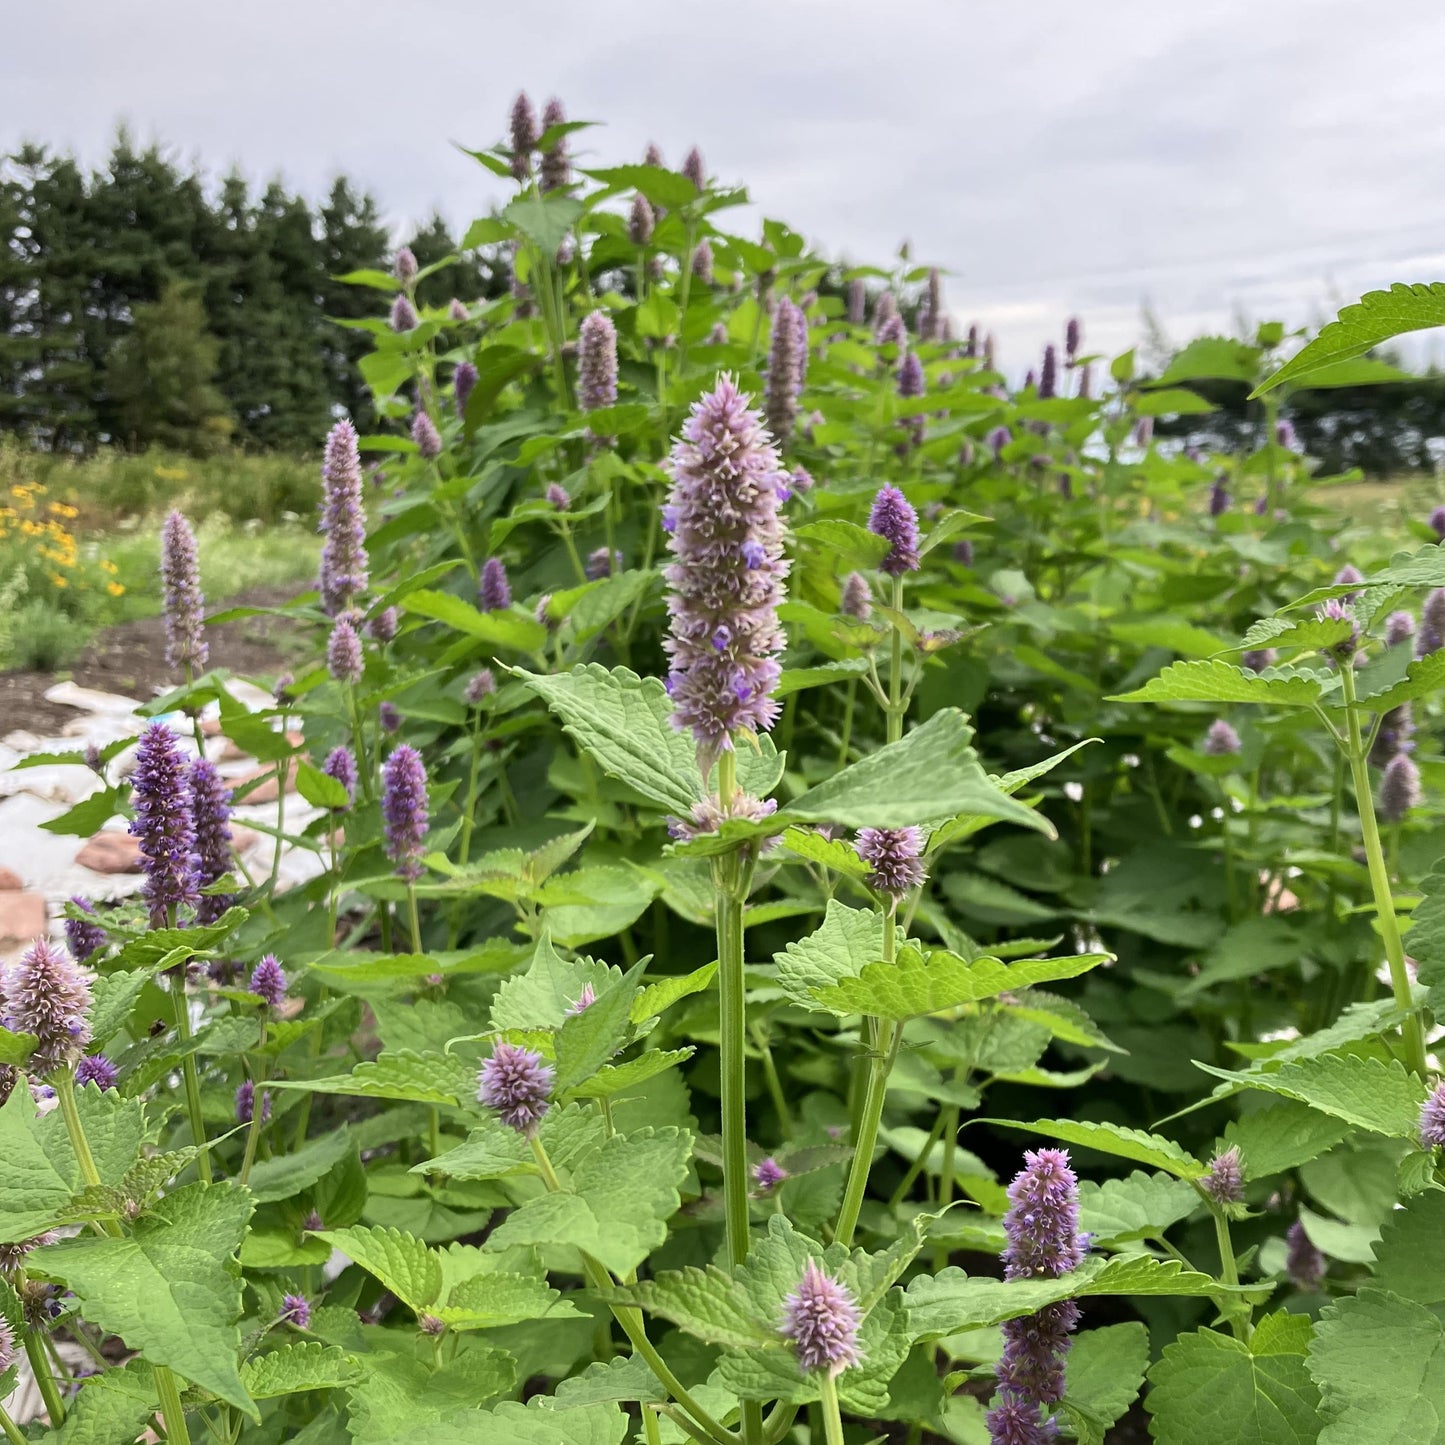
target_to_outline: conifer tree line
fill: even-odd
[[[203,454],[228,444],[255,449],[308,449],[325,433],[339,406],[366,426],[370,399],[354,362],[368,347],[367,337],[333,322],[377,313],[376,294],[335,279],[354,270],[387,266],[393,243],[374,197],[343,174],[319,202],[292,191],[278,178],[256,189],[236,170],[214,183],[201,169],[183,167],[158,146],[139,148],[122,130],[104,164],[88,171],[74,157],[29,143],[0,160],[0,428],[37,447],[83,454],[105,443],[137,448],[155,444]],[[504,266],[477,253],[425,280],[424,301],[474,300],[505,286]],[[443,217],[435,215],[407,240],[423,268],[457,249]]]

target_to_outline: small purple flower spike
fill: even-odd
[[[490,669],[482,668],[469,680],[463,694],[464,700],[468,706],[477,707],[488,697],[494,695],[497,687],[494,675]]]
[[[393,301],[389,315],[389,324],[392,330],[399,333],[409,332],[419,326],[419,317],[411,300],[404,294],[398,294]]]
[[[142,871],[147,875],[143,895],[148,903],[151,927],[165,927],[168,913],[198,901],[194,869],[195,835],[187,768],[174,736],[163,723],[151,723],[141,735],[132,782],[133,818],[127,830],[139,840]]]
[[[1396,754],[1413,752],[1415,727],[1411,705],[1408,701],[1386,712],[1380,722],[1369,756],[1370,762],[1378,767],[1385,768]]]
[[[700,192],[707,188],[707,178],[703,158],[698,147],[694,146],[688,152],[684,160],[681,173],[691,181]]]
[[[450,301],[448,307],[449,319],[455,323],[465,323],[470,319],[466,306],[460,299],[453,297]]]
[[[374,640],[384,645],[389,643],[395,638],[398,626],[398,615],[396,607],[387,607],[370,619],[366,629],[369,636]]]
[[[703,237],[694,249],[692,259],[692,271],[694,276],[705,285],[712,284],[714,277],[714,253],[709,241]]]
[[[668,818],[668,830],[672,838],[690,840],[718,833],[726,821],[733,819],[749,822],[759,822],[776,812],[778,804],[776,799],[763,799],[741,791],[736,794],[725,812],[716,792],[694,804],[690,819]]]
[[[479,585],[479,605],[482,611],[490,612],[509,608],[512,603],[512,593],[505,566],[499,557],[491,557],[483,564]]]
[[[249,991],[261,997],[263,1001],[273,1012],[279,1010],[285,998],[287,983],[285,972],[275,955],[267,954],[262,957],[252,971],[249,982]]]
[[[534,107],[525,92],[520,92],[514,102],[510,117],[511,169],[513,177],[519,181],[526,181],[532,175],[532,154],[536,147],[540,132]]]
[[[926,838],[920,828],[909,827],[899,829],[865,828],[859,830],[854,847],[859,858],[868,865],[870,870],[864,881],[876,891],[896,901],[921,884],[926,873],[921,857]]]
[[[427,460],[435,459],[442,451],[442,439],[433,421],[426,411],[418,409],[413,417],[411,425],[411,435],[420,455]]]
[[[1420,1110],[1418,1133],[1422,1143],[1427,1148],[1445,1148],[1445,1081],[1439,1081]]]
[[[871,588],[866,578],[858,572],[851,572],[844,581],[839,609],[842,615],[865,621],[871,616],[872,608]]]
[[[867,529],[891,543],[890,549],[879,565],[883,571],[894,577],[919,569],[920,562],[917,514],[897,487],[886,485],[877,493],[870,512]]]
[[[1252,672],[1258,673],[1274,665],[1278,656],[1273,648],[1247,651],[1241,655],[1241,666]]]
[[[310,1327],[312,1307],[308,1298],[304,1295],[287,1293],[282,1296],[282,1307],[278,1318],[279,1322],[291,1325],[300,1330],[305,1330]]]
[[[361,642],[350,614],[337,618],[330,635],[327,648],[327,665],[330,676],[338,682],[353,686],[360,681],[363,674],[364,666]]]
[[[67,946],[77,962],[84,963],[96,952],[107,945],[109,939],[106,930],[99,925],[85,920],[67,917],[64,924]],[[89,901],[74,895],[69,901],[75,907],[87,914],[94,915],[94,907]]]
[[[566,1010],[567,1015],[579,1015],[584,1012],[596,1002],[596,995],[594,986],[589,982],[584,984],[577,998]]]
[[[407,246],[401,246],[396,253],[393,264],[393,275],[404,285],[410,285],[416,278],[419,269],[417,259],[411,248]]]
[[[931,341],[940,339],[944,316],[943,312],[941,276],[937,268],[929,268],[926,291],[920,308],[918,320],[920,339]]]
[[[654,142],[649,142],[644,154],[643,164],[661,168],[665,168],[665,161],[660,148]]]
[[[645,247],[651,240],[655,226],[655,214],[648,200],[640,192],[633,197],[627,223],[628,236],[634,246]]]
[[[1241,751],[1241,741],[1235,729],[1225,719],[1217,719],[1208,729],[1201,750],[1206,754],[1214,756],[1237,754]]]
[[[1275,440],[1277,445],[1288,450],[1295,450],[1297,446],[1297,438],[1295,429],[1292,423],[1286,418],[1281,418],[1276,422]]]
[[[27,1068],[37,1078],[42,1078],[64,1064],[77,1058],[90,1038],[90,1028],[86,1017],[91,1003],[91,979],[66,954],[43,939],[36,939],[10,969],[4,980],[3,996],[7,1011],[4,1023],[13,1031],[34,1034],[38,1041]]]
[[[357,767],[354,755],[344,746],[338,746],[328,754],[322,765],[322,772],[340,783],[346,791],[349,806],[354,801],[357,782]]]
[[[617,403],[618,389],[617,337],[614,323],[606,312],[598,310],[588,314],[579,327],[578,354],[578,398],[581,409],[586,412],[612,407]]]
[[[1397,752],[1386,767],[1379,787],[1379,808],[1381,819],[1388,823],[1399,823],[1411,809],[1419,805],[1421,798],[1421,780],[1418,768],[1407,752]]]
[[[1001,459],[1003,451],[1012,441],[1012,435],[1007,427],[1000,425],[991,430],[986,439],[996,461]]]
[[[394,734],[400,729],[402,718],[401,713],[394,703],[389,700],[383,700],[378,706],[378,720],[382,730],[388,734]]]
[[[1352,586],[1363,583],[1365,579],[1363,574],[1352,564],[1346,563],[1339,570],[1333,580],[1334,585],[1347,585]],[[1350,602],[1357,600],[1360,595],[1359,591],[1353,591],[1342,594],[1341,601]]]
[[[1428,524],[1440,540],[1445,541],[1445,505],[1441,505],[1434,508],[1430,513],[1428,519]]]
[[[76,1063],[74,1079],[77,1086],[93,1083],[102,1090],[115,1089],[118,1078],[118,1070],[115,1064],[102,1054],[84,1056]]]
[[[565,512],[569,510],[571,505],[571,497],[567,490],[559,484],[554,482],[548,485],[545,494],[545,499],[557,512]]]
[[[1212,484],[1209,496],[1208,511],[1210,516],[1216,518],[1229,511],[1232,503],[1231,495],[1227,487],[1224,477],[1221,473]]]
[[[220,880],[231,868],[233,859],[232,836],[230,825],[232,792],[226,785],[214,764],[207,759],[197,758],[190,766],[189,781],[195,841],[195,884],[198,889],[204,889]],[[202,894],[197,902],[196,920],[200,924],[214,923],[235,901],[235,896],[228,894]]]
[[[1296,1219],[1286,1232],[1287,1255],[1286,1262],[1286,1272],[1291,1282],[1301,1291],[1316,1291],[1323,1282],[1327,1268],[1325,1257],[1309,1238],[1302,1223]]]
[[[866,318],[867,292],[862,278],[854,278],[848,285],[846,318],[852,325],[862,325]]]
[[[556,1070],[534,1051],[502,1041],[496,1044],[492,1056],[483,1063],[479,1072],[478,1098],[483,1105],[495,1109],[503,1123],[520,1133],[531,1135],[548,1108]]]
[[[203,635],[204,598],[201,589],[196,539],[187,519],[178,511],[171,511],[162,528],[161,564],[167,664],[173,668],[198,672],[205,668],[208,657],[208,646]]]
[[[1238,1204],[1244,1200],[1244,1174],[1239,1147],[1233,1146],[1214,1155],[1208,1171],[1200,1185],[1218,1205]]]
[[[766,383],[764,413],[769,430],[780,447],[790,440],[795,425],[802,382],[802,360],[799,344],[799,322],[801,314],[790,298],[782,297],[774,314]]]
[[[752,1174],[757,1191],[761,1194],[770,1194],[781,1183],[789,1177],[787,1171],[770,1155],[753,1167]]]
[[[1394,647],[1411,640],[1415,636],[1416,624],[1413,614],[1404,610],[1398,610],[1390,613],[1387,618],[1385,630],[1385,642],[1387,647]]]
[[[966,538],[954,543],[951,550],[953,560],[965,566],[972,567],[975,554],[973,542]]]
[[[860,1363],[862,1357],[857,1341],[862,1315],[851,1290],[827,1274],[814,1259],[808,1261],[797,1287],[785,1298],[783,1320],[778,1332],[793,1343],[800,1370],[806,1373],[823,1370],[833,1377]]]
[[[539,169],[539,189],[544,192],[560,189],[568,185],[571,175],[566,141],[566,137],[562,136],[542,154]],[[566,114],[561,100],[554,97],[547,102],[542,115],[542,132],[566,122]]]
[[[877,327],[875,333],[875,341],[880,346],[891,346],[901,349],[907,345],[907,329],[902,316],[894,310],[888,314]]]
[[[456,413],[459,418],[464,418],[467,402],[478,380],[478,372],[476,366],[469,361],[463,361],[457,364],[453,374],[453,386]]]
[[[322,470],[323,497],[320,529],[325,539],[321,555],[319,588],[325,612],[332,618],[351,608],[358,596],[366,591],[369,579],[368,560],[365,543],[365,520],[358,436],[352,423],[344,418],[333,427],[327,439]]]
[[[246,1079],[235,1090],[234,1104],[237,1123],[248,1124],[252,1122],[254,1114],[255,1087],[253,1081]],[[261,1122],[265,1123],[271,1116],[271,1097],[263,1090],[261,1098]]]
[[[424,763],[419,753],[408,744],[401,744],[391,753],[382,769],[383,794],[382,805],[387,856],[396,864],[396,874],[410,882],[420,877],[424,870],[421,860],[429,823],[427,783]]]
[[[1070,317],[1066,323],[1065,334],[1065,353],[1068,364],[1072,366],[1077,358],[1082,342],[1082,329],[1080,320],[1076,317]]]
[[[589,581],[597,581],[614,575],[622,570],[623,558],[620,549],[610,550],[605,545],[589,553],[584,564],[584,576]]]
[[[1154,430],[1154,420],[1151,416],[1140,417],[1135,427],[1134,438],[1135,444],[1141,448],[1148,448],[1152,442]]]
[[[1058,362],[1056,349],[1052,344],[1047,344],[1044,350],[1038,385],[1038,394],[1040,399],[1054,399],[1057,394]]]
[[[1415,653],[1417,658],[1426,657],[1445,646],[1445,588],[1436,588],[1428,594],[1422,607],[1420,626],[1416,636]]]

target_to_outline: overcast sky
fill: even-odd
[[[634,159],[655,139],[674,166],[695,142],[718,178],[747,185],[762,214],[784,218],[830,252],[885,262],[907,236],[915,256],[946,268],[951,309],[998,332],[1003,361],[1020,370],[1072,312],[1082,316],[1090,347],[1119,349],[1138,338],[1146,300],[1175,339],[1229,326],[1236,313],[1306,324],[1390,280],[1438,280],[1445,268],[1445,10],[1431,0],[1212,0],[1197,5],[1141,0],[712,0],[521,0],[237,0],[46,0],[9,7],[0,65],[0,146],[35,138],[100,161],[118,120],[221,173],[234,161],[256,179],[276,174],[314,195],[341,169],[371,186],[398,228],[438,207],[456,223],[486,211],[500,185],[452,147],[497,142],[515,90],[563,98],[570,116],[606,122],[577,140],[602,164]]]

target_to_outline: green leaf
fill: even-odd
[[[1150,1356],[1148,1330],[1142,1323],[1133,1322],[1084,1331],[1074,1340],[1066,1360],[1064,1414],[1075,1425],[1080,1445],[1102,1445],[1108,1428],[1130,1408],[1142,1387]]]
[[[503,980],[491,1008],[489,1022],[492,1029],[503,1030],[558,1029],[562,1026],[585,989],[589,985],[599,994],[613,985],[621,976],[614,968],[586,957],[564,959],[553,946],[550,938],[545,934],[537,943],[532,962],[526,972]]]
[[[559,1092],[571,1089],[593,1076],[621,1047],[629,1031],[630,1011],[648,960],[644,959],[630,969],[627,974],[599,989],[592,1003],[579,1011],[570,1012],[555,1035],[556,1087]]]
[[[859,975],[866,966],[882,958],[882,918],[875,910],[852,908],[831,898],[827,904],[823,924],[804,939],[788,944],[783,952],[775,956],[776,982],[788,997],[806,1008],[816,1009],[816,993],[842,980]]]
[[[794,534],[799,542],[814,547],[827,556],[838,571],[871,569],[877,566],[891,549],[891,542],[855,523],[839,519],[828,519],[808,523],[796,529]]]
[[[539,1397],[525,1406],[516,1402],[505,1402],[467,1424],[454,1424],[427,1431],[427,1445],[520,1445],[621,1445],[627,1430],[628,1418],[615,1403],[591,1403],[581,1408],[562,1411],[551,1408],[551,1401]]]
[[[562,721],[564,729],[600,767],[670,813],[687,817],[702,794],[694,742],[672,725],[672,705],[660,680],[643,678],[621,667],[610,672],[596,663],[545,677],[514,668],[513,673],[532,689]]]
[[[839,661],[801,668],[784,669],[772,694],[776,699],[782,699],[796,692],[833,683],[842,678],[855,678],[868,672],[868,663],[862,659],[845,659]]]
[[[402,605],[406,613],[439,621],[455,630],[494,646],[534,654],[546,646],[548,633],[544,624],[511,609],[483,612],[465,600],[448,593],[422,589],[409,593]]]
[[[981,1122],[1039,1134],[1081,1147],[1085,1147],[1160,1169],[1182,1180],[1202,1178],[1208,1169],[1171,1140],[1159,1135],[1111,1123],[1054,1119],[1042,1119],[1027,1123],[1002,1119],[974,1119],[975,1124]]]
[[[1215,410],[1215,405],[1195,392],[1181,388],[1170,388],[1164,390],[1145,392],[1133,400],[1133,409],[1136,415],[1158,417],[1173,415],[1196,415],[1208,413]]]
[[[256,1203],[270,1203],[287,1199],[316,1183],[357,1149],[346,1127],[342,1127],[329,1134],[310,1140],[292,1153],[277,1155],[255,1164],[248,1179],[248,1187]]]
[[[1353,1297],[1334,1301],[1320,1316],[1308,1357],[1309,1372],[1321,1390],[1321,1409],[1328,1422],[1318,1438],[1322,1445],[1435,1445],[1445,1434],[1445,1330],[1434,1310],[1389,1291],[1366,1286]]]
[[[92,1003],[88,1018],[91,1028],[90,1052],[96,1052],[124,1027],[138,999],[153,975],[150,969],[112,971],[97,978],[92,987]]]
[[[1246,1178],[1254,1181],[1296,1167],[1324,1153],[1342,1140],[1349,1130],[1345,1122],[1291,1099],[1279,1098],[1265,1107],[1253,1110],[1230,1122],[1225,1128],[1225,1146],[1239,1146]]]
[[[1387,291],[1367,292],[1360,301],[1341,309],[1336,320],[1325,325],[1314,339],[1255,389],[1252,398],[1286,383],[1295,383],[1317,371],[1362,355],[1384,341],[1411,331],[1445,325],[1445,282],[1407,284],[1396,283]]]
[[[1189,343],[1172,358],[1165,370],[1150,386],[1155,389],[1195,380],[1218,379],[1253,382],[1257,371],[1256,350],[1250,344],[1226,337],[1201,337]]]
[[[364,1378],[348,1390],[349,1438],[358,1445],[462,1445],[497,1445],[494,1417],[479,1407],[513,1390],[516,1379],[516,1364],[510,1355],[498,1349],[466,1350],[440,1369],[432,1369],[422,1361],[399,1353],[376,1351],[366,1357]]]
[[[26,1063],[38,1042],[38,1037],[32,1033],[14,1032],[0,1027],[0,1065],[21,1066]]]
[[[1386,689],[1361,699],[1360,705],[1363,709],[1374,712],[1384,712],[1405,702],[1435,695],[1445,689],[1445,648],[1408,663],[1403,678]]]
[[[672,1050],[654,1049],[646,1051],[637,1057],[618,1065],[605,1065],[581,1084],[573,1086],[569,1091],[570,1097],[581,1099],[610,1097],[620,1092],[634,1088],[668,1069],[687,1061],[696,1051],[691,1045]]]
[[[1149,1373],[1150,1387],[1145,1404],[1152,1416],[1151,1433],[1159,1445],[1197,1445],[1200,1440],[1230,1441],[1230,1445],[1307,1445],[1320,1437],[1319,1395],[1303,1359],[1311,1336],[1308,1318],[1280,1313],[1262,1319],[1248,1344],[1207,1328],[1183,1335],[1168,1346]]]
[[[511,380],[541,364],[541,359],[534,352],[503,344],[484,347],[474,358],[478,373],[478,378],[467,401],[464,422],[467,435],[472,436],[487,418],[498,396]]]
[[[47,832],[65,836],[89,837],[101,829],[108,821],[122,810],[129,793],[129,784],[124,784],[117,787],[103,788],[73,806],[57,817],[42,822],[38,825]]]
[[[252,1357],[241,1368],[241,1380],[246,1390],[256,1401],[314,1390],[349,1386],[363,1378],[364,1369],[360,1362],[339,1347],[327,1346],[315,1341],[305,1341]]]
[[[633,1355],[592,1362],[581,1374],[559,1382],[551,1400],[552,1409],[563,1411],[609,1402],[663,1402],[670,1398],[640,1356]]]
[[[374,1060],[361,1062],[350,1073],[309,1080],[271,1080],[267,1088],[409,1101],[433,1104],[455,1104],[474,1095],[476,1084],[474,1069],[456,1056],[397,1050],[384,1052]]]
[[[1220,703],[1256,703],[1284,707],[1308,707],[1318,700],[1323,690],[1319,682],[1303,676],[1273,676],[1249,671],[1218,659],[1179,661],[1169,665],[1156,677],[1134,692],[1108,697],[1108,701],[1141,702],[1197,701]]]
[[[436,1303],[442,1290],[442,1270],[438,1256],[421,1241],[394,1228],[354,1226],[344,1229],[316,1232],[320,1237],[376,1278],[412,1310],[419,1312]]]
[[[236,1368],[241,1336],[235,1322],[241,1311],[241,1282],[234,1258],[254,1206],[247,1192],[226,1184],[195,1184],[170,1193],[136,1221],[127,1237],[78,1235],[32,1253],[31,1266],[64,1281],[80,1298],[86,1318],[107,1332],[121,1337],[152,1364],[166,1366],[252,1416],[257,1414]]]
[[[1381,1226],[1381,1235],[1374,1247],[1374,1274],[1380,1287],[1420,1304],[1431,1306],[1445,1303],[1445,1192],[1433,1188],[1410,1199],[1403,1209],[1391,1209]]]
[[[1187,1218],[1202,1206],[1199,1195],[1187,1181],[1164,1173],[1148,1174],[1135,1170],[1127,1176],[1109,1179],[1101,1183],[1081,1182],[1079,1194],[1081,1228],[1088,1233],[1094,1246],[1105,1248],[1161,1236],[1170,1226]]]
[[[613,189],[639,191],[654,205],[674,210],[687,205],[698,198],[698,189],[687,177],[662,167],[642,164],[625,165],[587,170],[586,174]]]
[[[349,807],[352,801],[344,784],[307,762],[299,761],[296,770],[296,789],[305,801],[315,806],[330,810],[343,810]]]
[[[64,1423],[59,1429],[51,1429],[39,1438],[43,1445],[115,1445],[119,1441],[134,1441],[155,1409],[156,1396],[153,1373],[149,1365],[137,1358],[120,1369],[112,1368],[83,1382],[73,1402],[69,1405]],[[0,1389],[8,1389],[8,1375],[0,1375]]]
[[[583,203],[575,198],[558,193],[531,192],[521,195],[509,203],[501,212],[502,217],[525,235],[544,253],[554,253],[566,238],[584,210]]]
[[[661,979],[644,987],[634,999],[630,1016],[633,1023],[639,1024],[660,1016],[683,998],[705,990],[709,987],[717,970],[717,962],[711,962],[685,975],[676,975]]]
[[[777,1332],[758,1317],[756,1306],[743,1282],[712,1264],[703,1268],[688,1266],[680,1270],[668,1271],[626,1287],[619,1296],[678,1326],[697,1339],[729,1349],[774,1348],[779,1343]]]

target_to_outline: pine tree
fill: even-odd
[[[324,317],[340,321],[378,315],[378,292],[337,281],[338,277],[360,269],[385,268],[389,238],[372,195],[357,191],[346,177],[338,176],[320,213],[322,267],[321,304]],[[371,347],[366,335],[327,323],[321,337],[332,403],[345,411],[363,430],[374,421],[370,394],[356,365]]]

